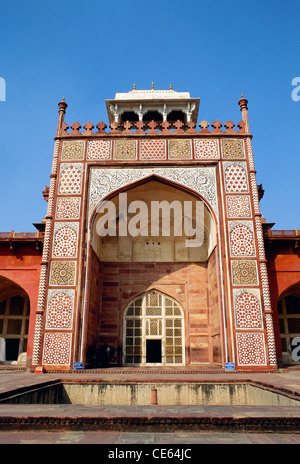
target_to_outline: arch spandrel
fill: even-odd
[[[109,195],[127,186],[150,176],[161,178],[188,189],[201,196],[217,218],[219,214],[218,211],[217,191],[216,172],[215,167],[169,167],[133,168],[129,169],[119,168],[95,168],[90,169],[89,195],[88,202],[88,220],[91,221],[92,217],[99,202]]]

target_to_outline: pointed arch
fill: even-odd
[[[152,173],[148,176],[125,185],[103,197],[94,209],[90,219],[90,237],[91,243],[100,260],[108,260],[118,261],[121,241],[131,257],[126,258],[127,261],[136,261],[132,256],[139,253],[139,261],[149,261],[155,252],[158,257],[162,253],[162,249],[170,249],[169,258],[157,258],[158,260],[175,261],[206,261],[217,243],[217,222],[215,214],[211,206],[202,195],[188,187]],[[104,257],[99,248],[106,236],[110,236],[110,248],[107,252],[108,259]],[[160,237],[156,251],[151,249],[151,237]],[[121,221],[126,216],[125,232],[120,233]],[[173,245],[167,243],[167,237],[176,242],[175,248],[172,253]],[[141,236],[150,238],[150,242],[145,245]],[[135,254],[133,247],[140,247]],[[197,206],[202,206],[202,212],[198,209]],[[104,229],[102,225],[108,220]],[[178,255],[176,259],[171,253]],[[167,220],[162,224],[163,217]],[[106,251],[106,246],[101,248]],[[168,225],[165,229],[163,224]],[[129,227],[133,225],[133,230]],[[135,211],[134,208],[140,208]]]
[[[134,187],[152,180],[156,180],[172,186],[176,188],[189,193],[199,199],[204,201],[216,223],[218,212],[216,188],[216,175],[215,168],[211,167],[199,169],[198,173],[193,168],[155,168],[133,169],[127,170],[123,168],[120,170],[116,168],[111,169],[107,168],[100,169],[96,168],[91,170],[90,175],[89,210],[88,214],[90,227],[97,212],[98,205],[102,202],[109,200],[118,193],[124,192]],[[148,175],[147,171],[150,171]]]

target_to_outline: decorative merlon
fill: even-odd
[[[219,134],[230,135],[246,134],[244,120],[235,125],[232,121],[228,121],[223,124],[217,120],[210,124],[203,119],[198,126],[201,130],[197,130],[195,122],[191,120],[187,124],[179,120],[171,123],[167,121],[159,122],[152,120],[148,122],[141,121],[133,122],[128,120],[120,123],[114,121],[108,126],[102,121],[94,126],[90,121],[82,126],[77,121],[70,126],[63,121],[59,136],[64,137],[69,136],[74,137],[111,135],[109,136],[140,135],[147,135],[151,136],[160,135],[183,135],[187,134],[210,135],[214,136]]]

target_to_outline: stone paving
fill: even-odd
[[[284,430],[248,430],[242,427],[238,430],[228,430],[224,428],[206,429],[202,426],[197,430],[193,427],[189,429],[177,427],[172,429],[166,424],[161,425],[159,430],[127,426],[120,429],[109,429],[99,430],[87,427],[69,430],[66,426],[56,429],[50,426],[43,428],[27,427],[25,422],[23,427],[8,430],[0,427],[0,444],[115,444],[122,445],[147,444],[151,445],[194,444],[300,444],[300,429]],[[155,371],[110,369],[85,373],[63,373],[35,374],[25,371],[0,369],[0,397],[12,390],[62,379],[75,379],[81,382],[152,382],[194,382],[252,381],[295,396],[300,395],[300,370],[284,370],[272,373],[235,373],[192,371],[171,372],[166,370]],[[19,418],[30,415],[38,418],[44,415],[61,418],[65,415],[72,418],[86,417],[93,418],[120,416],[135,417],[139,414],[149,419],[153,416],[174,418],[207,416],[214,417],[235,417],[251,419],[257,416],[267,417],[283,417],[289,420],[300,417],[300,408],[280,408],[243,406],[239,407],[221,406],[206,407],[202,405],[192,406],[147,406],[143,407],[131,406],[105,407],[101,406],[73,405],[10,405],[1,403],[0,408],[0,419],[7,416]]]
[[[234,433],[224,432],[185,432],[163,433],[147,433],[119,432],[115,431],[111,432],[102,431],[82,432],[78,431],[74,432],[67,431],[63,432],[57,431],[54,432],[50,431],[0,431],[0,445],[5,444],[89,444],[116,445],[180,445],[190,445],[213,444],[219,445],[228,444],[300,444],[300,434],[268,433],[250,433],[238,432]]]

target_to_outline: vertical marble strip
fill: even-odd
[[[40,279],[39,286],[38,298],[37,309],[39,311],[43,311],[44,307],[45,297],[46,293],[47,273],[47,263],[46,265],[45,263],[41,265]]]
[[[36,314],[35,328],[35,332],[33,345],[33,349],[32,364],[36,366],[39,362],[41,354],[42,331],[43,327],[43,314],[39,313]]]
[[[255,219],[255,224],[257,239],[258,251],[259,259],[261,260],[265,260],[265,252],[263,234],[262,229],[261,220],[260,216],[256,216]]]
[[[258,191],[257,185],[255,172],[250,172],[250,180],[252,191],[252,196],[254,208],[254,213],[256,214],[260,214],[259,200]]]
[[[50,195],[52,191],[54,194],[56,182],[56,178],[53,176],[50,181],[49,196],[48,202],[47,215],[48,217],[53,215],[54,201],[54,195]]]
[[[277,365],[277,360],[276,351],[275,338],[274,334],[273,321],[272,314],[268,313],[267,315],[266,313],[266,329],[267,335],[268,349],[268,353],[269,361],[271,365]]]
[[[50,182],[49,195],[47,213],[47,217],[52,217],[53,214],[54,198],[56,183],[56,179],[58,167],[58,160],[60,144],[61,142],[58,140],[55,141],[52,166],[50,178]]]
[[[260,273],[262,285],[263,293],[263,298],[265,311],[269,311],[270,312],[272,311],[270,295],[269,286],[268,275],[267,270],[267,266],[265,262],[261,262],[263,263],[260,263]]]
[[[44,241],[43,245],[42,262],[46,262],[48,260],[50,249],[51,234],[52,228],[52,220],[48,218],[46,220],[45,228]]]
[[[247,153],[247,157],[250,171],[255,171],[254,161],[252,147],[251,139],[248,136],[246,140]]]

